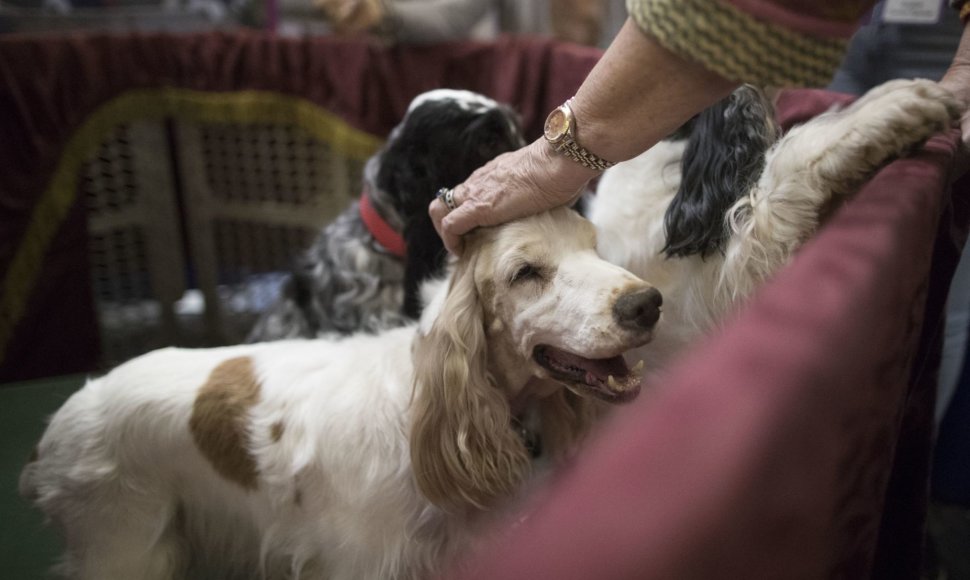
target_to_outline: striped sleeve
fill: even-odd
[[[728,3],[715,0],[627,0],[628,12],[640,28],[672,52],[695,61],[723,77],[735,81],[778,87],[826,85],[841,62],[848,43],[847,39],[814,36],[762,21]]]

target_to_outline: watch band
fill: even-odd
[[[570,137],[567,137],[563,142],[556,147],[556,150],[564,154],[573,160],[591,169],[602,171],[614,165],[614,163],[603,159],[587,150]]]

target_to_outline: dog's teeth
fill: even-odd
[[[607,382],[609,387],[613,389],[617,389],[618,385],[613,375],[608,375],[608,379]]]
[[[643,370],[644,366],[644,360],[640,360],[631,370],[633,373],[638,374]]]

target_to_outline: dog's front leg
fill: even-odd
[[[785,263],[797,247],[815,231],[821,217],[858,188],[876,169],[916,147],[932,135],[947,128],[960,115],[956,99],[935,82],[923,80],[895,80],[877,87],[844,110],[826,113],[792,130],[768,152],[764,171],[754,188],[730,210],[727,221],[731,234],[721,283],[735,297],[749,293],[755,286]]]

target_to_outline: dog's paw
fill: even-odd
[[[895,91],[909,89],[915,86],[924,86],[928,84],[936,84],[934,82],[922,79],[895,79],[883,83],[872,88],[858,98],[850,107],[855,108],[864,106],[871,101],[876,101]]]
[[[791,172],[800,167],[815,174],[828,192],[849,193],[872,172],[892,160],[912,151],[931,136],[952,126],[959,117],[962,107],[953,95],[937,83],[925,80],[894,80],[874,88],[846,109],[830,112],[790,131],[772,156],[770,163],[774,173]]]
[[[852,116],[856,130],[893,133],[898,139],[900,147],[917,144],[932,135],[951,127],[961,116],[962,106],[956,97],[936,82],[922,79],[910,80],[893,80],[872,89],[845,112]]]

